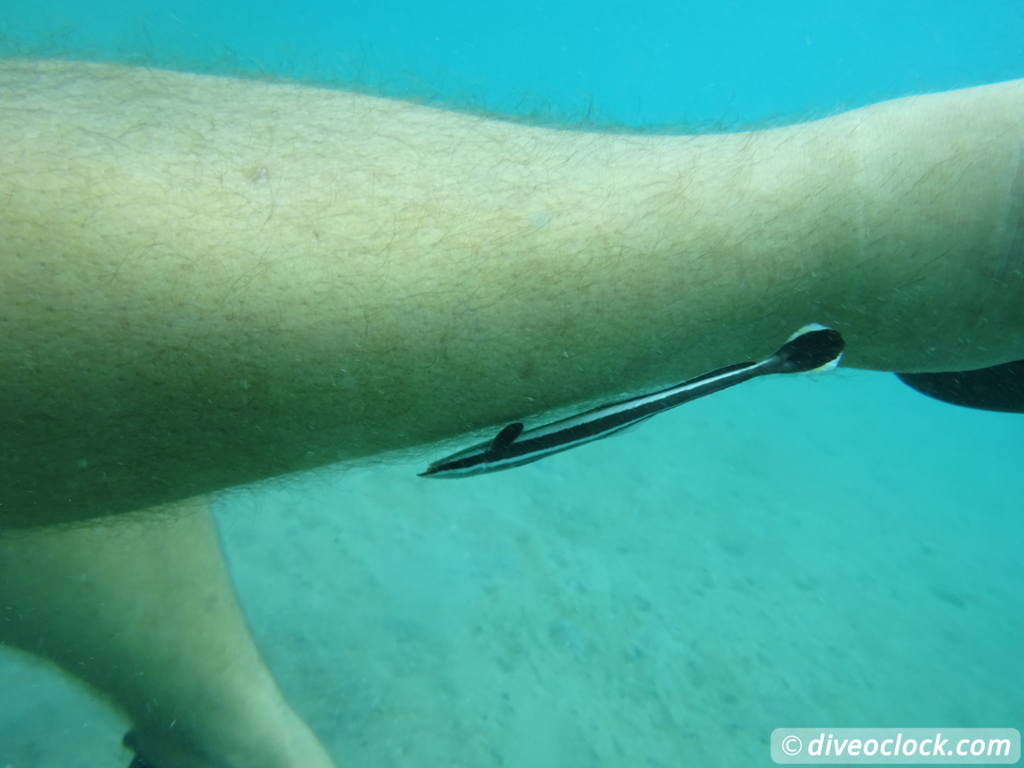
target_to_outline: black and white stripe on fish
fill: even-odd
[[[508,424],[492,439],[466,448],[430,464],[420,477],[453,478],[497,471],[523,465],[594,440],[606,437],[648,418],[682,404],[764,375],[823,371],[837,367],[842,356],[844,341],[837,331],[818,324],[810,324],[795,332],[780,349],[764,360],[726,366],[662,390],[598,406],[572,416],[529,429],[520,422]]]

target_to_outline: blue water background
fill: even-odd
[[[505,475],[452,484],[423,484],[412,465],[335,473],[279,489],[226,497],[219,505],[226,545],[255,632],[284,689],[340,758],[358,766],[767,765],[767,733],[783,725],[1024,726],[1021,548],[1024,526],[1020,465],[1024,418],[955,409],[916,395],[887,375],[842,371],[822,380],[761,382],[694,404],[623,436]],[[891,97],[1024,76],[1024,3],[1013,1],[690,3],[543,2],[483,3],[350,2],[323,4],[52,2],[5,0],[0,15],[0,54],[111,60],[205,72],[285,77],[571,125],[719,129],[805,119]],[[114,765],[117,721],[77,690],[21,660],[0,656],[0,765]],[[5,695],[16,686],[32,692],[14,701]]]

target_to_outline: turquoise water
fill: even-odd
[[[918,396],[888,375],[841,371],[819,379],[760,381],[687,406],[620,437],[572,451],[526,469],[460,483],[427,483],[414,477],[423,462],[325,474],[279,489],[229,494],[218,503],[224,541],[254,634],[290,699],[340,760],[351,766],[721,766],[769,764],[767,737],[778,726],[1024,726],[1024,594],[1019,569],[1024,520],[1019,484],[1024,418],[957,409]],[[34,3],[7,0],[0,24],[0,53],[122,60],[197,71],[279,75],[556,122],[638,127],[721,127],[801,119],[900,95],[1024,76],[1024,4],[1012,2],[859,2],[834,8],[820,2],[616,5],[611,3],[423,4],[404,2],[280,5],[140,4],[127,13],[119,3],[51,3],[43,15]],[[2,653],[0,670],[0,767],[126,765],[115,743],[124,726],[107,709],[42,666]]]

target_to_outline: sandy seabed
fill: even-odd
[[[822,377],[762,380],[679,409],[625,434],[510,472],[462,480],[432,481],[415,477],[424,461],[353,470],[332,470],[222,496],[217,506],[225,547],[253,632],[289,698],[344,765],[380,768],[565,768],[771,765],[767,740],[780,726],[1024,726],[1024,655],[1024,583],[1019,576],[1024,515],[1020,484],[1024,417],[961,410],[920,397],[888,375],[842,371]],[[40,663],[4,650],[0,655],[0,768],[126,766],[130,760],[117,744],[126,725],[100,701]]]

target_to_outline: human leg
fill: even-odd
[[[130,718],[140,752],[157,768],[328,768],[333,764],[310,731],[286,703],[251,638],[231,586],[206,500],[196,499],[137,514],[119,516],[88,524],[0,533],[0,600],[5,620],[0,623],[0,641],[48,659],[105,695]]]
[[[847,363],[886,370],[954,370],[1024,358],[1021,255],[1012,235],[1022,216],[1013,203],[1024,132],[1024,81],[904,99],[785,129],[714,136],[650,137],[548,130],[328,90],[79,63],[15,62],[0,66],[0,232],[0,369],[0,477],[0,523],[29,525],[133,510],[249,481],[411,446],[579,402],[679,380],[738,360],[762,358],[797,327],[814,320],[838,328],[848,341]]]

